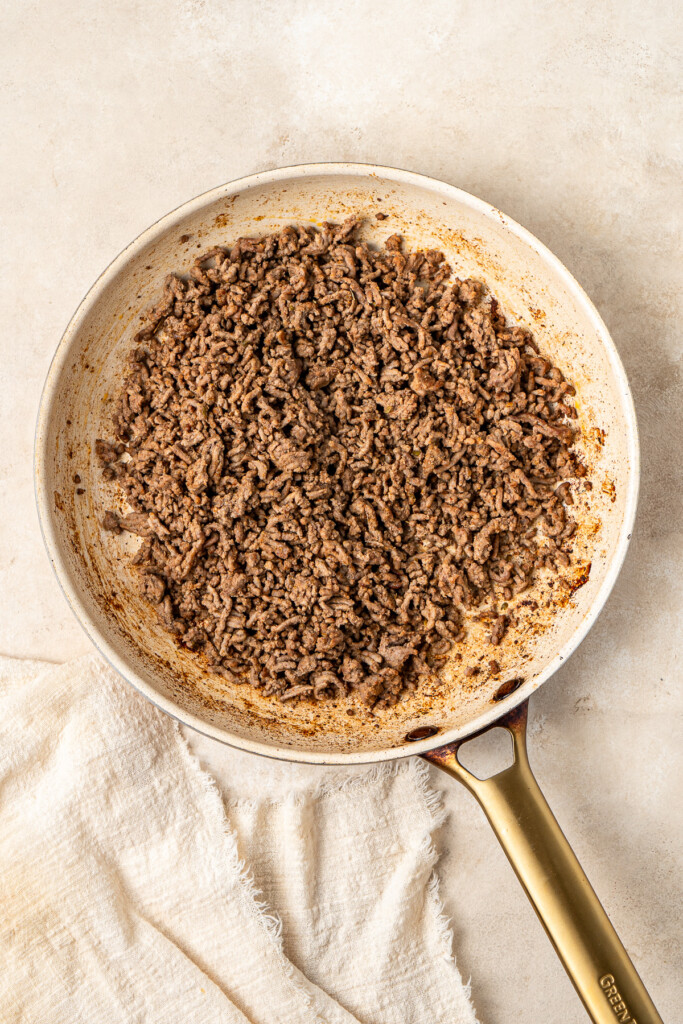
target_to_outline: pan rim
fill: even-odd
[[[34,445],[34,490],[41,533],[50,563],[65,598],[89,639],[113,669],[142,695],[166,714],[204,735],[241,750],[279,760],[322,765],[352,765],[387,761],[420,754],[482,731],[524,701],[565,663],[595,623],[613,588],[624,561],[633,530],[639,488],[640,466],[639,440],[634,402],[624,367],[608,329],[588,295],[563,263],[532,233],[492,205],[451,184],[417,172],[379,165],[354,162],[322,162],[300,164],[262,171],[227,182],[198,195],[165,214],[140,233],[109,264],[91,286],[68,323],[51,360],[40,398]],[[409,184],[457,201],[511,231],[549,266],[565,286],[586,315],[607,356],[626,423],[627,435],[628,471],[623,518],[618,537],[603,580],[584,617],[542,672],[530,679],[510,695],[465,725],[418,741],[373,751],[347,752],[305,751],[242,737],[180,709],[174,701],[162,695],[140,676],[97,629],[80,597],[60,551],[50,497],[47,492],[48,426],[56,393],[56,384],[68,358],[71,343],[86,316],[117,273],[147,244],[187,215],[213,202],[260,185],[317,175],[333,177],[340,174],[361,178],[381,177],[402,184]]]

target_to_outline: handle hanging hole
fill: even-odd
[[[491,729],[482,735],[466,741],[460,745],[457,755],[459,763],[478,779],[483,781],[502,772],[514,763],[514,752],[512,736],[508,730],[500,727]]]

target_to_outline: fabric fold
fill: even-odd
[[[388,1024],[392,1022],[467,1024],[476,1020],[449,949],[450,935],[441,915],[431,837],[443,814],[428,786],[424,766],[415,759],[397,765],[334,775],[328,785],[307,787],[302,775],[295,790],[278,799],[244,784],[254,758],[223,747],[211,757],[222,759],[221,790],[203,769],[186,742],[176,723],[144,700],[94,655],[60,666],[0,659],[0,1000],[4,1020],[25,1024],[61,1022],[236,1022],[299,1024]]]

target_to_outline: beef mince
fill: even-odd
[[[509,622],[496,608],[530,585],[538,568],[569,564],[574,523],[566,514],[570,480],[586,471],[573,452],[573,388],[539,351],[528,331],[508,323],[495,301],[476,280],[456,280],[440,251],[403,253],[401,238],[392,234],[381,251],[357,239],[358,220],[350,219],[340,226],[292,227],[262,238],[240,238],[230,250],[215,248],[199,257],[186,280],[173,274],[139,334],[114,417],[115,439],[96,441],[105,478],[119,482],[133,512],[104,514],[103,528],[142,537],[134,562],[144,596],[155,605],[161,621],[186,647],[205,655],[212,670],[286,700],[360,693],[369,705],[389,705],[439,669],[464,631],[463,612],[486,603],[494,608],[490,643],[498,644]]]

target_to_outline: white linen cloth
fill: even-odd
[[[278,765],[226,750],[224,796],[190,751],[176,723],[153,707],[93,655],[62,666],[0,658],[0,1020],[5,1024],[163,1024],[176,1021],[198,1024],[474,1024],[475,1016],[452,955],[450,933],[440,909],[432,834],[443,818],[438,799],[428,788],[425,766],[415,758],[387,767],[349,771]]]

